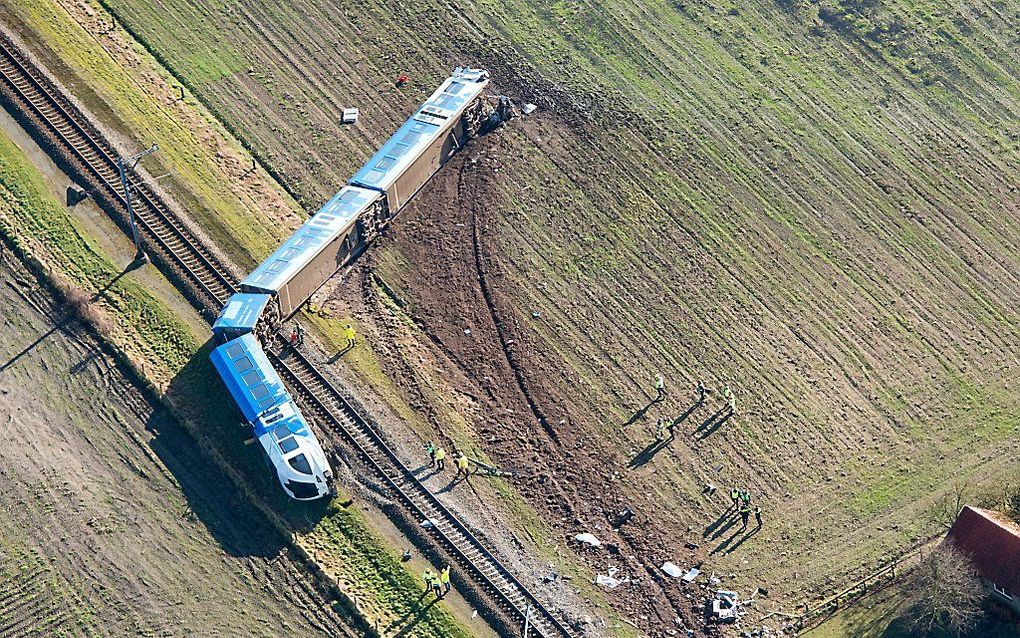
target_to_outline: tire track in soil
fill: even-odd
[[[521,345],[524,335],[518,326],[503,319],[501,293],[491,284],[502,276],[498,262],[492,255],[487,228],[492,228],[485,203],[491,198],[491,187],[482,169],[475,170],[465,164],[468,151],[455,160],[457,172],[441,179],[455,182],[459,212],[469,223],[471,247],[464,246],[457,256],[455,268],[464,271],[465,277],[472,272],[484,302],[489,328],[483,331],[474,326],[474,333],[488,342],[474,343],[471,348],[478,353],[492,352],[504,364],[492,371],[511,383],[496,384],[497,402],[511,405],[524,403],[536,421],[545,418],[544,436],[518,436],[517,441],[534,453],[533,458],[498,446],[486,446],[496,458],[522,469],[522,493],[537,509],[553,510],[546,520],[570,539],[584,519],[609,521],[628,501],[616,492],[611,476],[590,475],[586,468],[601,467],[603,463],[587,456],[587,452],[596,453],[570,437],[568,431],[561,435],[553,430],[524,370],[532,367],[527,345]],[[637,557],[665,554],[663,546],[649,543],[658,536],[645,529],[611,531],[618,544],[611,543],[610,562],[622,562],[633,575],[647,573],[634,591],[615,590],[611,604],[628,617],[643,615],[652,626],[675,627],[674,618],[680,616],[696,627],[684,590],[669,591],[655,572],[655,566]],[[443,337],[427,329],[431,321],[419,317],[415,323],[426,330],[431,340],[440,344],[444,351],[457,350],[444,344]],[[506,432],[492,431],[492,423],[479,426],[484,438],[489,436],[506,437]],[[450,219],[430,220],[432,228],[449,225]],[[480,373],[457,363],[472,378],[477,378]],[[583,494],[600,493],[597,503]],[[415,315],[430,314],[427,308]],[[423,201],[417,205],[424,208],[430,205]],[[581,560],[591,561],[581,553]],[[535,499],[536,492],[544,496]]]

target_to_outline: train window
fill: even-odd
[[[246,386],[251,387],[261,382],[262,380],[262,376],[259,370],[253,369],[241,375],[242,379]]]
[[[462,83],[456,82],[452,82],[445,92],[455,95],[461,91],[465,85]]]
[[[455,110],[462,103],[462,99],[454,95],[448,95],[444,94],[435,100],[434,104],[442,109]]]
[[[304,454],[299,454],[287,460],[292,468],[301,473],[311,475],[312,471],[307,459]]]
[[[279,441],[279,445],[284,454],[290,453],[299,448],[299,446],[294,437],[288,437],[290,438],[283,439]]]
[[[245,351],[242,345],[238,343],[234,343],[227,346],[226,351],[228,355],[231,360],[235,359],[242,355]]]
[[[234,361],[233,364],[236,372],[243,373],[253,368],[254,364],[248,356],[242,356],[242,357]]]
[[[251,388],[252,395],[256,401],[260,401],[266,397],[270,396],[270,390],[267,384],[263,383]]]
[[[375,167],[379,170],[388,170],[393,166],[395,162],[393,158],[385,157],[376,163]]]
[[[281,424],[275,428],[273,432],[275,437],[279,440],[287,437],[291,435],[291,431],[289,429],[285,424]]]
[[[421,133],[414,131],[409,131],[400,138],[399,143],[405,145],[409,147],[417,143],[421,137]]]

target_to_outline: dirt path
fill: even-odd
[[[0,519],[0,571],[4,584],[0,599],[0,633],[7,635],[156,635],[267,636],[352,635],[324,597],[308,586],[310,579],[288,556],[279,537],[228,488],[229,483],[195,448],[195,444],[166,413],[135,389],[109,354],[37,288],[33,278],[5,250],[0,272],[0,313],[6,318],[0,350],[0,417],[5,443],[0,450],[0,475],[6,488]]]

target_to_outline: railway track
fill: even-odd
[[[397,501],[420,521],[431,521],[427,531],[499,609],[529,627],[528,636],[539,638],[572,638],[570,630],[538,600],[448,508],[416,478],[376,430],[310,360],[296,350],[288,349],[283,335],[276,335],[278,349],[268,348],[269,359],[316,422],[341,434],[391,491]],[[43,147],[65,155],[77,177],[105,195],[97,200],[122,224],[126,222],[127,211],[116,166],[117,153],[79,110],[6,39],[0,35],[0,75],[9,95],[3,95],[6,105],[31,124]],[[137,198],[135,210],[145,242],[162,257],[157,264],[172,271],[168,277],[183,277],[201,293],[192,302],[208,317],[214,316],[238,286],[235,278],[172,214],[169,208],[131,171],[128,179]]]

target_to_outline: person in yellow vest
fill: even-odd
[[[460,477],[462,473],[466,480],[469,475],[469,460],[463,452],[459,452],[455,461],[457,469],[455,479]]]
[[[425,586],[425,594],[426,594],[433,589],[438,577],[431,569],[427,568],[422,572],[422,578],[424,582]]]
[[[735,398],[733,393],[728,384],[726,384],[723,390],[723,395],[727,403],[727,406],[730,413],[735,413]]]
[[[443,590],[441,597],[442,597],[451,590],[450,573],[450,566],[448,565],[440,572],[439,577]]]
[[[355,347],[356,330],[350,325],[352,324],[347,324],[344,329],[343,334],[347,341],[347,348],[349,349]]]
[[[445,471],[445,457],[446,455],[445,450],[441,447],[436,447],[434,459],[435,457],[436,466],[439,471]]]

